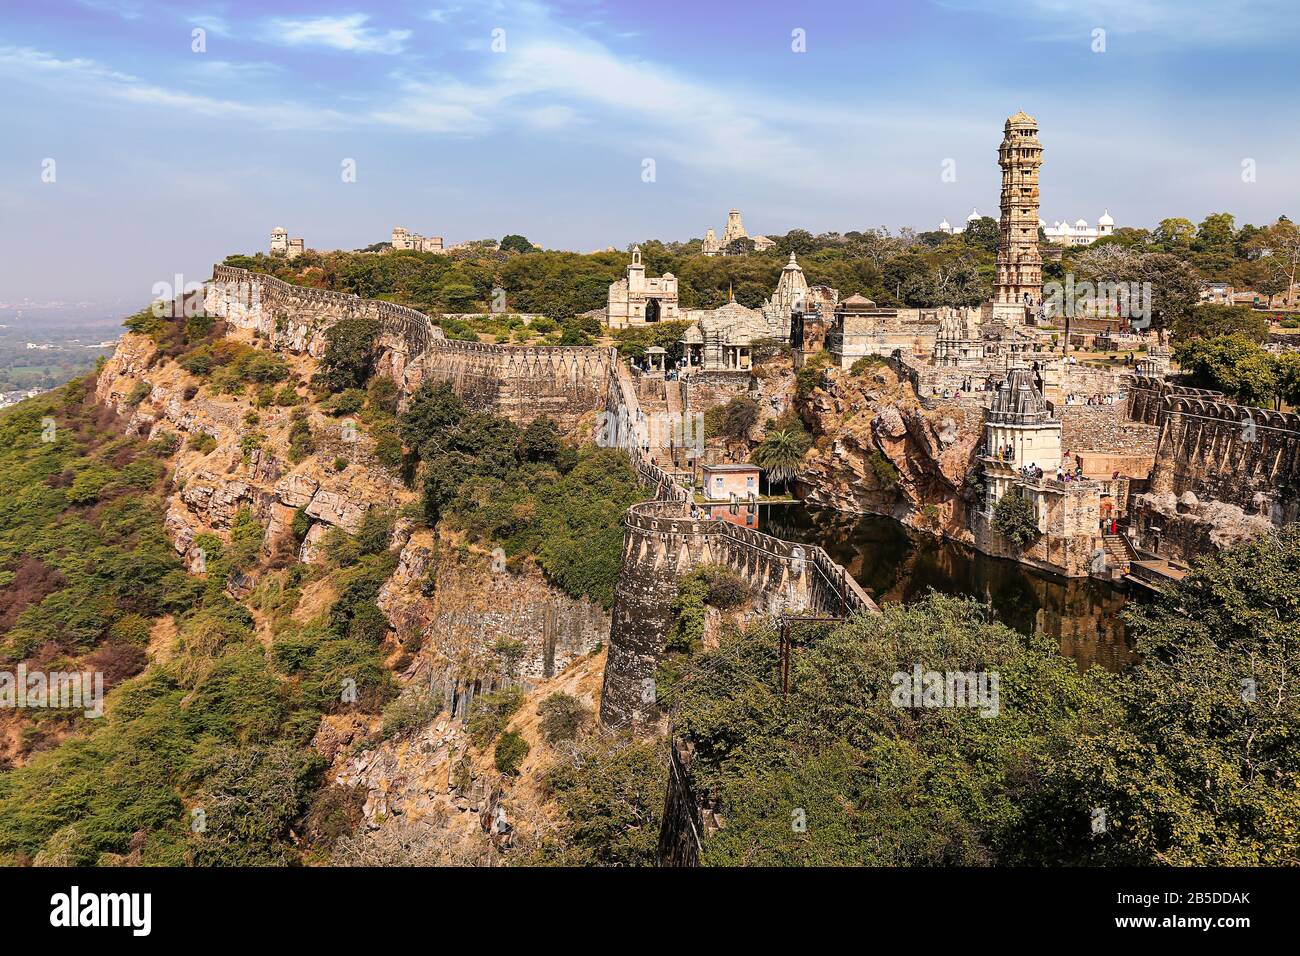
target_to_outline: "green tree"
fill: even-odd
[[[1256,342],[1262,342],[1267,338],[1269,330],[1268,322],[1262,315],[1247,307],[1205,303],[1194,306],[1188,315],[1180,318],[1172,324],[1172,330],[1179,340],[1227,335],[1240,334]]]
[[[1126,627],[1139,659],[1121,682],[1122,720],[1093,725],[1068,766],[1071,785],[1086,804],[1107,809],[1107,829],[1094,851],[1096,862],[1173,866],[1295,865],[1300,858],[1300,750],[1295,746],[1300,722],[1300,526],[1290,525],[1199,563],[1191,574],[1150,601],[1131,602],[1125,610]]]
[[[749,431],[757,422],[760,410],[757,402],[747,396],[737,396],[724,405],[708,409],[705,413],[705,434],[707,438],[721,437],[733,440],[742,440],[748,437]]]
[[[1239,333],[1211,338],[1199,338],[1176,344],[1174,356],[1179,365],[1198,387],[1217,389],[1244,403],[1263,406],[1271,402],[1279,387],[1277,363],[1272,354],[1244,335]]]
[[[656,866],[658,859],[658,843],[667,777],[666,748],[659,739],[640,741],[624,736],[591,735],[576,750],[546,773],[545,790],[555,801],[561,814],[559,839],[542,847],[538,862],[571,866]]]
[[[1028,640],[992,618],[986,605],[933,593],[910,606],[882,605],[881,613],[861,615],[808,642],[795,660],[788,694],[782,694],[777,636],[768,628],[755,628],[702,655],[694,670],[708,679],[679,681],[672,702],[675,729],[694,745],[691,787],[714,798],[727,823],[703,847],[706,865],[977,865],[1079,861],[1088,858],[1088,806],[1064,786],[1062,768],[1079,733],[1090,724],[1107,724],[1116,709],[1109,690],[1114,678],[1095,669],[1083,674],[1043,638]],[[972,694],[961,707],[910,693],[916,669],[924,673],[985,675],[985,695]]]
[[[1022,551],[1040,536],[1037,519],[1034,513],[1032,503],[1017,491],[1009,489],[999,500],[994,510],[992,524],[994,530],[1007,539],[1017,551]]]
[[[450,383],[439,381],[426,381],[416,391],[399,420],[401,437],[404,443],[426,460],[434,457],[445,450],[445,438],[462,420],[468,412],[464,402],[455,393]]]
[[[997,253],[1000,240],[1000,229],[997,220],[986,215],[973,222],[969,222],[961,237],[963,242],[978,249],[991,253]]]
[[[583,726],[591,717],[591,709],[581,700],[573,695],[557,691],[544,699],[538,708],[540,719],[540,729],[547,742],[553,745],[562,741],[574,740]]]
[[[791,428],[769,430],[761,444],[757,446],[752,454],[752,461],[766,471],[769,483],[785,484],[798,473],[799,467],[809,447],[806,432],[801,432]]]
[[[563,447],[558,428],[549,417],[542,415],[530,422],[524,429],[520,437],[519,454],[522,460],[530,462],[554,462],[559,456]]]
[[[350,388],[364,389],[372,374],[378,355],[378,340],[380,329],[378,321],[371,319],[344,319],[327,329],[325,335],[327,345],[321,361],[321,371],[317,374],[324,387],[335,393]]]
[[[1213,213],[1206,216],[1197,228],[1196,239],[1196,245],[1203,250],[1215,249],[1231,252],[1235,235],[1235,219],[1230,213]]]
[[[1180,217],[1172,217],[1160,220],[1154,235],[1154,240],[1165,251],[1176,251],[1190,248],[1192,241],[1196,234],[1196,227],[1190,220]]]
[[[500,246],[501,252],[506,252],[529,253],[535,251],[535,248],[524,236],[516,234],[506,235],[501,241]]]
[[[501,735],[494,749],[494,765],[499,772],[513,776],[518,774],[520,766],[529,753],[531,748],[525,738],[520,734],[514,731],[507,731]]]
[[[1300,226],[1282,216],[1276,223],[1260,231],[1251,242],[1250,249],[1267,271],[1260,277],[1265,280],[1259,290],[1273,294],[1285,294],[1287,305],[1294,306],[1296,302],[1296,284],[1300,276]]]
[[[1280,400],[1293,408],[1300,408],[1300,353],[1289,351],[1276,356],[1276,369],[1278,396]]]

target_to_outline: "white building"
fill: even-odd
[[[959,235],[965,232],[969,225],[977,221],[982,218],[974,206],[971,213],[967,218],[964,226],[952,226],[946,219],[941,222],[938,227],[938,231],[951,235]]]
[[[638,245],[633,251],[626,278],[618,280],[609,286],[606,315],[606,323],[612,330],[678,319],[678,282],[671,272],[657,278],[646,277],[641,251]]]
[[[1050,226],[1041,220],[1039,222],[1048,241],[1062,246],[1086,246],[1106,236],[1112,235],[1114,231],[1114,221],[1106,209],[1098,220],[1096,227],[1092,227],[1082,218],[1072,224],[1067,221],[1059,221]]]
[[[735,240],[748,238],[754,242],[754,251],[759,252],[765,251],[776,244],[773,240],[763,235],[749,236],[746,232],[740,212],[733,208],[729,213],[727,222],[722,238],[718,239],[713,229],[708,229],[702,243],[702,253],[707,256],[714,256],[725,253],[728,246]]]
[[[1113,234],[1115,224],[1107,209],[1098,220],[1096,227],[1090,226],[1086,220],[1080,219],[1072,224],[1067,221],[1059,221],[1050,226],[1040,219],[1039,223],[1048,241],[1065,246],[1083,246],[1090,245],[1098,239]],[[981,218],[974,208],[963,226],[953,226],[946,219],[939,224],[938,231],[951,235],[959,235],[965,232],[969,224]]]

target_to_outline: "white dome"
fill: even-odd
[[[1075,226],[1080,229],[1086,229],[1088,225],[1086,220],[1081,218],[1075,222]]]
[[[968,223],[969,222],[977,221],[981,218],[976,209],[973,206],[972,212],[967,218]]]
[[[1114,219],[1110,216],[1107,209],[1098,220],[1098,226],[1114,226]]]
[[[939,225],[938,229],[945,232],[950,231],[952,227],[948,221],[945,218]]]

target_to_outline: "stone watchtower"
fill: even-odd
[[[1038,248],[1039,198],[1038,172],[1041,165],[1043,148],[1037,137],[1037,121],[1023,112],[1018,112],[1006,120],[1003,140],[999,148],[999,164],[1002,170],[1000,240],[997,261],[994,302],[999,304],[1038,305],[1042,294],[1042,259]]]

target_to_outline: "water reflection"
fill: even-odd
[[[959,544],[913,533],[895,520],[881,516],[856,516],[796,504],[760,506],[760,525],[765,532],[784,539],[820,545],[855,577],[877,602],[912,602],[932,588],[944,593],[974,597],[990,604],[1000,620],[1024,634],[1045,633],[1057,643],[1062,653],[1086,667],[1094,664],[1116,671],[1133,660],[1119,615],[1127,595],[1099,581],[1049,576],[1008,560],[990,557]]]

